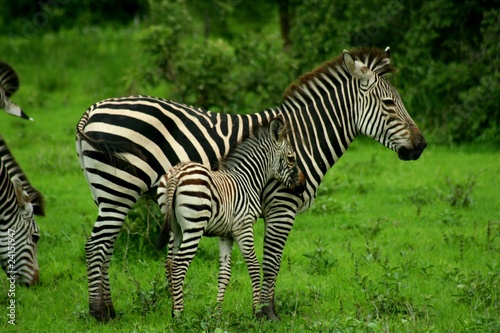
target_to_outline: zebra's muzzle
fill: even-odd
[[[426,142],[422,135],[419,135],[419,136],[418,140],[414,140],[416,141],[413,147],[413,148],[404,147],[404,146],[399,149],[398,152],[398,156],[400,160],[408,161],[409,160],[417,160],[421,155],[427,146]]]
[[[303,172],[301,171],[300,170],[297,176],[297,180],[293,186],[292,185],[291,189],[294,194],[301,194],[305,191],[306,183],[305,176]]]

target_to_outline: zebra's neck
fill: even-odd
[[[299,166],[306,173],[316,189],[326,173],[343,154],[358,134],[355,111],[359,108],[356,91],[357,87],[352,82],[339,64],[337,70],[329,70],[326,76],[324,70],[312,75],[321,76],[321,79],[315,79],[316,76],[308,77],[307,81],[293,87],[292,91],[287,90],[284,102],[277,108],[264,111],[268,114],[267,119],[281,113],[285,119],[290,129],[290,140],[298,155]]]
[[[11,181],[10,176],[6,167],[2,159],[0,159],[0,187],[2,190],[0,194],[0,226],[5,222],[4,218],[4,214],[8,214],[8,216],[16,217],[20,209],[15,200],[14,188]],[[4,231],[6,232],[6,230],[1,230]]]
[[[272,177],[269,155],[271,144],[268,134],[264,128],[260,128],[250,136],[242,141],[241,143],[232,149],[227,157],[220,162],[219,166],[219,170],[232,175],[247,186],[256,193],[260,193],[266,184]]]

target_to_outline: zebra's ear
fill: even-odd
[[[386,47],[384,51],[386,58],[382,59],[380,64],[384,66],[382,67],[389,66],[391,62],[390,57],[390,48],[388,47]]]
[[[281,141],[284,139],[285,135],[285,125],[283,120],[282,117],[277,117],[273,119],[272,119],[269,126],[270,135],[273,140],[277,142]]]
[[[374,76],[374,74],[365,64],[358,60],[355,60],[351,54],[347,50],[343,50],[343,61],[349,72],[354,78],[361,80],[363,84],[367,84]]]
[[[15,176],[12,180],[18,205],[21,207],[25,207],[25,206],[29,200],[23,189],[23,187],[22,183],[20,179],[16,177]]]
[[[388,59],[390,59],[390,48],[391,47],[387,46],[384,51],[384,53],[386,53]]]

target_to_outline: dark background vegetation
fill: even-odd
[[[496,144],[500,143],[500,57],[500,7],[498,1],[465,0],[434,0],[430,1],[380,0],[371,1],[351,0],[313,0],[309,1],[287,0],[268,1],[216,0],[169,1],[125,0],[28,0],[4,1],[0,7],[0,31],[15,41],[67,30],[79,32],[101,26],[121,28],[132,26],[139,27],[135,37],[141,39],[142,55],[126,72],[129,93],[141,93],[140,86],[166,84],[168,90],[163,97],[222,112],[241,113],[254,112],[279,104],[283,91],[297,77],[346,49],[358,46],[391,47],[393,61],[400,72],[391,78],[402,95],[408,110],[426,134],[438,143],[486,142]]]

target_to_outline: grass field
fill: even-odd
[[[0,44],[3,60],[15,67],[21,77],[21,89],[13,98],[36,121],[28,122],[0,113],[0,131],[33,184],[46,195],[47,217],[37,219],[41,232],[39,256],[41,283],[33,288],[16,287],[16,326],[7,324],[8,282],[0,283],[0,332],[353,332],[500,332],[500,203],[498,187],[500,183],[500,150],[491,147],[471,146],[451,147],[438,144],[430,138],[428,148],[417,162],[401,162],[393,152],[365,138],[358,138],[338,163],[326,176],[313,207],[299,216],[286,245],[276,291],[277,309],[282,319],[278,322],[257,321],[252,317],[250,280],[239,252],[235,248],[232,278],[226,296],[222,318],[213,317],[217,285],[217,239],[204,238],[188,273],[185,290],[186,311],[180,321],[172,321],[163,270],[164,253],[155,252],[150,243],[158,223],[154,204],[146,201],[130,216],[119,237],[110,270],[110,277],[117,318],[108,324],[102,324],[89,317],[84,245],[93,225],[97,212],[77,162],[74,144],[74,126],[88,106],[103,98],[139,92],[167,97],[162,87],[152,90],[130,82],[128,75],[138,54],[132,31],[94,30],[77,38],[73,32],[13,42],[5,37]],[[263,222],[256,225],[257,254],[261,259]]]

